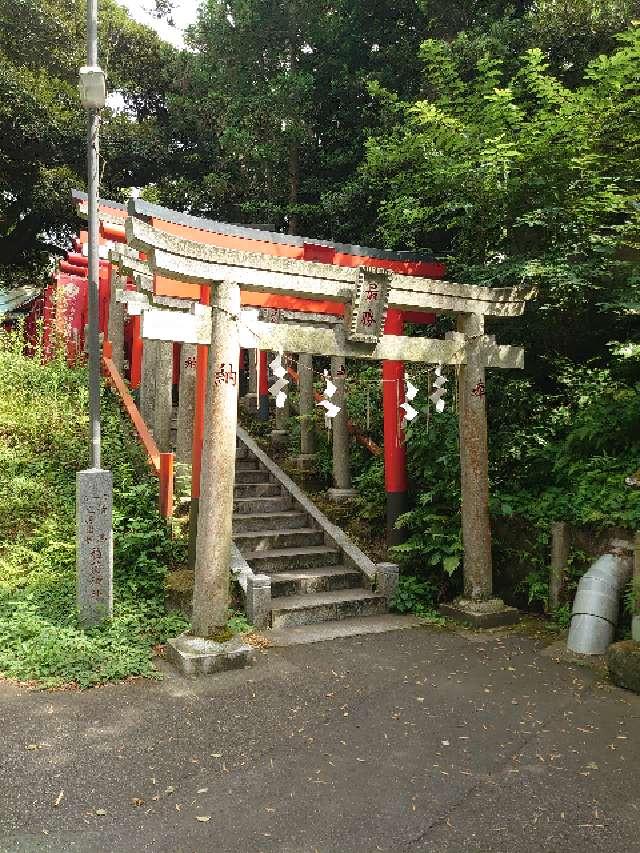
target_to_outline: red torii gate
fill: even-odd
[[[445,274],[445,266],[429,257],[412,257],[407,253],[400,253],[305,238],[243,226],[232,225],[183,214],[138,199],[130,201],[131,212],[143,217],[154,227],[174,235],[206,244],[281,257],[351,267],[372,266],[390,269],[399,274],[443,278]],[[406,447],[400,423],[399,403],[404,402],[404,364],[400,361],[383,361],[383,404],[385,489],[387,497],[387,526],[390,542],[398,541],[400,534],[395,529],[395,521],[407,508],[406,498],[408,489]],[[246,306],[283,309],[311,313],[344,316],[344,305],[332,301],[241,291],[241,304]],[[207,365],[207,347],[200,345],[198,349],[197,380],[192,481],[192,498],[199,498],[200,480],[200,457],[202,446]],[[128,207],[115,202],[100,200],[101,238],[126,244],[124,226],[117,223],[128,215]],[[178,289],[172,280],[156,275],[154,279],[154,293],[159,296],[177,296],[207,302],[209,289],[182,283]],[[389,309],[384,329],[387,334],[402,335],[405,323],[430,324],[436,317],[431,313]],[[261,351],[260,382],[259,394],[268,401],[267,354]],[[139,361],[132,358],[131,385],[136,388],[140,374]],[[73,198],[79,206],[86,202],[86,195],[74,191]],[[134,348],[140,333],[139,317],[134,333]]]

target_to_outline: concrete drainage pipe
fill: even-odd
[[[633,562],[630,546],[625,543],[614,543],[610,552],[598,558],[580,581],[573,605],[571,623],[567,645],[568,650],[576,653],[593,655],[605,653],[608,645],[612,642],[619,615],[621,595],[632,574]]]

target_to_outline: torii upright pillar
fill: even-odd
[[[240,289],[236,283],[223,280],[212,289],[212,340],[209,361],[202,459],[202,480],[198,526],[193,599],[192,632],[195,637],[209,638],[226,625],[228,616],[230,564],[232,541],[233,490],[235,471],[239,345],[237,318],[240,312]]]
[[[268,368],[268,354],[266,350],[259,350],[258,356],[259,358],[259,383],[258,392],[259,398],[258,419],[266,422],[269,418],[269,391]]]
[[[459,371],[459,441],[460,447],[462,510],[462,534],[464,550],[464,596],[450,604],[442,605],[440,609],[444,615],[477,627],[490,627],[517,622],[519,618],[517,610],[504,604],[501,599],[493,597],[491,530],[489,510],[488,445],[485,387],[486,350],[488,339],[484,333],[484,316],[480,314],[458,314],[457,323],[458,332],[452,335],[464,343],[466,358]]]
[[[400,427],[400,412],[399,405],[405,400],[404,387],[404,361],[385,360],[382,367],[383,383],[384,458],[385,487],[387,506],[387,539],[389,544],[399,544],[404,538],[403,531],[395,528],[396,521],[407,509],[407,493],[408,489],[406,448],[403,432]],[[402,335],[404,331],[404,322],[402,310],[388,309],[384,333],[392,335]]]

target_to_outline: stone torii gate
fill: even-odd
[[[200,242],[239,250],[350,267],[363,266],[380,266],[404,275],[424,276],[434,279],[443,278],[446,268],[429,254],[398,252],[277,233],[262,226],[233,225],[184,214],[137,199],[129,201],[128,212],[162,230]],[[401,541],[404,534],[395,527],[396,519],[408,508],[407,499],[408,484],[406,462],[406,450],[398,405],[404,401],[404,367],[403,362],[384,360],[382,364],[383,383],[384,439],[383,453],[387,515],[387,537],[391,544]],[[309,300],[299,297],[256,292],[243,289],[241,293],[241,305],[248,305],[333,315],[340,319],[344,313],[344,304],[329,300]],[[385,331],[392,334],[402,334],[405,322],[421,325],[433,323],[433,313],[421,311],[405,312],[391,308],[387,313]],[[125,243],[123,207],[104,202],[111,222],[101,224],[102,237]],[[256,352],[260,368],[260,388],[250,387],[262,404],[257,417],[268,418],[267,352],[263,350]],[[197,406],[199,414],[204,412],[204,365],[207,348],[201,345],[198,354]],[[175,295],[174,282],[169,279],[156,279],[157,294]],[[194,477],[193,507],[196,513],[199,497],[199,479]],[[194,467],[199,465],[199,453],[194,453]],[[335,498],[344,493],[338,488],[332,492]],[[199,286],[191,285],[199,299]],[[201,290],[208,296],[209,288],[205,287]],[[302,353],[303,360],[312,357]],[[119,224],[113,224],[119,216]]]
[[[182,324],[192,322],[194,342],[210,347],[202,470],[216,473],[202,478],[194,587],[193,634],[205,638],[225,623],[231,542],[239,347],[374,360],[395,360],[458,365],[464,559],[464,598],[449,612],[480,624],[512,621],[516,613],[492,596],[491,537],[488,504],[488,464],[485,389],[485,368],[523,368],[523,349],[498,344],[484,332],[484,316],[505,317],[522,315],[529,292],[516,288],[487,288],[395,274],[386,269],[348,268],[221,248],[172,235],[135,218],[125,220],[128,245],[145,253],[156,282],[166,279],[184,283],[185,296],[193,291],[193,284],[210,288],[210,313],[206,324],[201,315],[183,315]],[[240,308],[240,290],[335,301],[345,306],[345,327],[319,329],[303,324],[275,324],[256,320],[255,313]],[[386,309],[456,314],[458,329],[441,340],[382,333]],[[176,313],[150,308],[142,316],[143,337],[166,340]]]

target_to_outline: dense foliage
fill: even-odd
[[[107,392],[103,398],[104,456],[114,476],[114,618],[103,627],[85,631],[79,626],[75,604],[75,474],[87,459],[86,371],[67,368],[64,362],[57,360],[45,366],[22,355],[15,339],[1,337],[0,346],[0,671],[4,676],[52,685],[73,682],[81,686],[138,675],[154,676],[152,648],[185,627],[183,618],[165,613],[164,580],[169,567],[183,558],[183,544],[172,538],[157,510],[157,485],[148,472],[137,443],[115,399]]]

